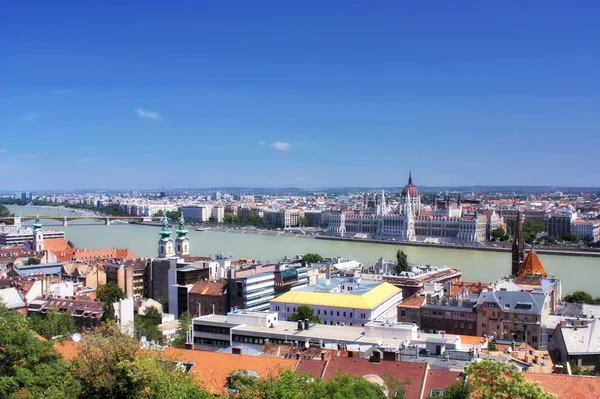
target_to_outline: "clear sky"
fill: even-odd
[[[600,186],[599,162],[600,128],[600,3],[596,1],[320,1],[5,1],[0,12],[0,189],[165,188],[223,186],[298,187],[375,186],[404,186],[410,166],[416,185],[541,185]]]

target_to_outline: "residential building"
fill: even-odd
[[[586,237],[592,237],[592,242],[596,242],[600,241],[600,220],[575,220],[571,225],[571,232],[579,235],[580,239],[584,239]]]
[[[41,297],[29,303],[28,310],[30,314],[34,313],[44,317],[51,308],[55,308],[60,312],[66,313],[70,315],[74,318],[76,325],[80,328],[97,327],[101,322],[105,307],[105,303],[94,300],[84,296],[68,296],[64,297],[58,296],[48,296],[46,297]]]
[[[22,246],[29,247],[29,241],[32,241],[34,237],[34,232],[33,228],[25,228],[18,225],[0,225],[0,247],[5,247]],[[42,235],[44,240],[52,238],[64,238],[65,234],[64,231],[52,230],[42,230]]]
[[[189,292],[189,299],[188,312],[193,315],[198,316],[213,314],[221,315],[229,313],[228,296],[227,290],[229,285],[224,281],[198,281],[193,286]]]
[[[391,274],[384,273],[380,276],[382,281],[395,285],[403,290],[403,296],[407,298],[423,290],[427,284],[436,283],[440,284],[460,281],[462,277],[462,272],[458,269],[450,268],[446,266],[420,265],[410,264],[407,271],[402,272],[397,276],[394,269]],[[369,275],[364,275],[365,279],[372,279],[373,277]],[[383,269],[383,263],[381,263],[380,270]],[[379,263],[374,267],[378,268]]]
[[[596,372],[600,370],[600,321],[596,318],[579,318],[572,320],[562,320],[557,326],[548,345],[548,349],[552,357],[555,362],[575,362],[576,365],[584,369]]]
[[[225,207],[221,206],[214,206],[212,209],[211,214],[211,218],[214,222],[218,223],[222,223],[223,221],[225,211]]]
[[[548,236],[552,236],[560,240],[564,235],[571,233],[572,224],[575,222],[577,216],[576,212],[568,207],[558,208],[553,211],[551,215],[548,219],[546,228]]]
[[[181,314],[188,311],[189,299],[189,293],[196,282],[209,279],[209,268],[198,268],[188,264],[177,264],[177,267],[168,270],[168,285],[169,313],[174,314],[177,320]]]

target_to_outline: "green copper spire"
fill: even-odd
[[[40,230],[41,230],[42,226],[41,221],[40,223],[39,213],[37,213],[36,216],[33,226],[35,231]]]
[[[188,231],[185,226],[185,221],[182,213],[179,222],[179,226],[177,230],[176,229],[176,233],[180,239],[186,238]]]
[[[171,233],[168,221],[166,214],[165,214],[162,221],[162,228],[160,232],[159,233],[162,241],[168,241],[172,239],[170,237],[172,233]]]

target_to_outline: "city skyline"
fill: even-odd
[[[599,56],[593,40],[600,30],[595,21],[600,6],[593,3],[569,5],[548,2],[511,8],[471,2],[426,6],[381,2],[378,6],[334,2],[238,4],[233,8],[218,4],[187,3],[168,8],[144,3],[144,8],[132,3],[118,7],[73,2],[63,7],[45,3],[7,5],[0,29],[0,49],[8,61],[0,65],[3,89],[0,100],[0,190],[75,190],[92,187],[111,189],[166,187],[297,187],[302,189],[332,187],[403,187],[410,167],[419,187],[504,186],[600,187],[600,177],[595,173],[600,121],[596,108],[600,100]]]

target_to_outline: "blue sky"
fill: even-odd
[[[332,1],[135,2],[99,1],[5,2],[0,20],[0,189],[157,188],[222,186],[301,187],[348,186],[403,186],[410,166],[417,185],[542,185],[599,186],[598,153],[600,138],[600,3],[593,1],[466,2]]]

